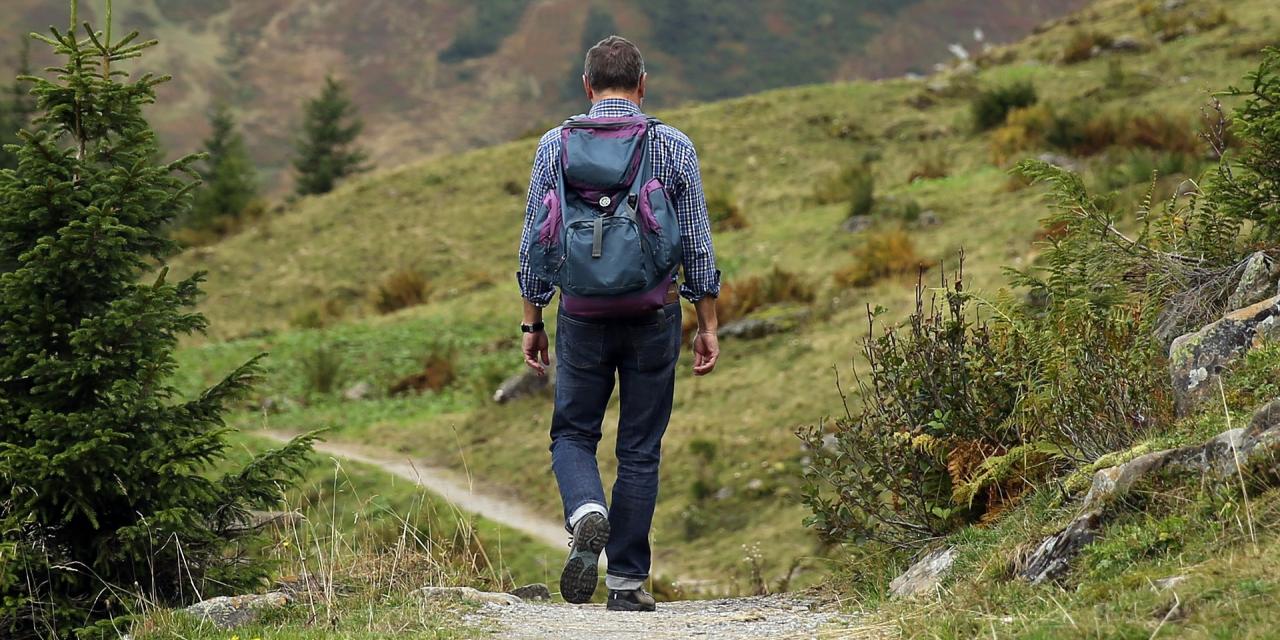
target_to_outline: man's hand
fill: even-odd
[[[525,363],[540,376],[546,375],[546,367],[550,364],[549,357],[549,339],[545,330],[535,331],[536,332],[522,334],[522,351]]]
[[[715,368],[720,352],[717,335],[713,332],[705,332],[699,329],[693,342],[694,361],[693,370],[695,376],[702,376],[711,373]]]

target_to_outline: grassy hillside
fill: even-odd
[[[1168,195],[1206,159],[1184,149],[1207,95],[1256,65],[1256,50],[1275,41],[1280,8],[1265,0],[1196,3],[1197,10],[1216,11],[1191,34],[1162,41],[1162,26],[1140,16],[1138,2],[1106,0],[1016,46],[989,52],[973,70],[959,69],[937,78],[809,86],[657,114],[693,137],[716,208],[736,207],[747,226],[715,236],[726,279],[738,291],[809,290],[756,315],[808,313],[792,331],[753,341],[726,340],[720,368],[713,377],[693,379],[684,360],[663,461],[663,492],[656,520],[656,574],[677,578],[716,578],[716,590],[741,591],[807,583],[826,573],[825,550],[800,523],[807,512],[794,500],[806,454],[792,431],[842,411],[834,367],[846,381],[866,328],[867,304],[883,305],[897,316],[909,309],[915,262],[943,262],[949,270],[963,247],[970,286],[996,297],[1002,265],[1024,265],[1035,257],[1044,194],[1008,177],[1005,162],[1053,150],[1055,142],[1026,136],[1025,122],[975,134],[970,106],[981,91],[1030,81],[1044,104],[1066,113],[1098,113],[1121,124],[1093,150],[1074,146],[1088,182],[1134,202],[1146,188],[1152,167],[1164,169],[1159,195]],[[213,339],[187,347],[180,358],[191,389],[258,351],[271,351],[271,374],[256,405],[244,413],[244,423],[283,429],[334,428],[330,437],[375,445],[469,471],[480,483],[510,491],[554,517],[559,508],[546,450],[550,403],[538,398],[498,406],[488,399],[498,380],[520,369],[513,327],[518,320],[514,256],[533,137],[455,157],[415,163],[355,180],[327,197],[310,199],[240,235],[174,259],[175,272],[210,271],[205,311],[212,319]],[[430,283],[427,304],[381,317],[370,310],[373,291],[390,276],[418,272]],[[867,229],[844,232],[858,176],[865,164],[874,177],[876,200]],[[454,370],[453,382],[418,396],[389,397],[390,386],[423,369]],[[341,391],[358,381],[372,384],[373,398],[358,402],[341,400]],[[1092,52],[1106,39],[1134,40],[1140,52]]]
[[[1025,34],[1034,24],[1082,5],[1084,0],[997,1],[924,0],[867,2],[754,0],[748,3],[711,0],[672,2],[545,0],[428,1],[286,0],[116,0],[116,20],[162,42],[144,64],[176,77],[161,92],[160,108],[150,114],[169,151],[193,151],[207,130],[204,114],[214,100],[229,101],[243,124],[253,156],[273,174],[285,167],[302,100],[318,92],[326,73],[347,79],[368,123],[365,142],[379,166],[390,166],[431,153],[469,148],[511,140],[542,121],[556,121],[582,104],[578,78],[585,48],[608,32],[621,31],[634,37],[650,56],[654,105],[738,96],[770,88],[854,77],[879,77],[926,69],[950,56],[945,47],[951,42],[973,43],[972,30],[981,27],[993,42],[1007,42]],[[9,0],[0,19],[0,60],[7,60],[21,34],[66,24],[66,4],[47,0]],[[91,2],[81,12],[99,15],[102,3]]]

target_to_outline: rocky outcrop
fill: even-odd
[[[210,598],[186,608],[185,611],[189,614],[209,622],[217,628],[224,630],[231,629],[254,622],[265,611],[282,607],[291,602],[288,595],[279,591],[262,594]]]
[[[547,369],[546,374],[541,376],[526,367],[521,372],[506,379],[494,393],[493,400],[499,404],[503,404],[524,397],[546,393],[554,389],[555,379],[555,360],[553,359]]]
[[[914,564],[905,572],[890,583],[890,592],[894,597],[904,598],[930,594],[936,590],[952,569],[957,554],[953,547],[946,547],[928,553]]]
[[[1256,252],[1245,262],[1238,286],[1228,300],[1228,309],[1239,309],[1250,306],[1280,293],[1277,289],[1277,281],[1280,281],[1280,260],[1275,259],[1263,252]]]
[[[739,339],[748,340],[762,338],[773,334],[785,332],[787,330],[776,322],[762,319],[746,318],[728,323],[719,328],[719,338]]]
[[[1280,296],[1276,296],[1228,314],[1221,319],[1194,333],[1184,335],[1174,340],[1170,348],[1170,370],[1178,414],[1185,414],[1199,402],[1212,394],[1217,387],[1217,380],[1224,369],[1245,353],[1266,343],[1280,340]]]
[[[1027,558],[1019,575],[1033,584],[1056,580],[1065,575],[1071,561],[1083,547],[1096,539],[1100,531],[1103,520],[1101,512],[1093,511],[1077,518],[1061,531],[1045,539]]]
[[[1146,454],[1129,462],[1096,472],[1090,489],[1082,505],[1083,514],[1060,531],[1045,539],[1027,558],[1018,574],[1033,583],[1056,580],[1062,577],[1081,548],[1096,539],[1113,503],[1136,487],[1163,474],[1186,475],[1213,482],[1229,482],[1240,473],[1254,475],[1260,473],[1274,481],[1280,478],[1280,397],[1265,406],[1255,414],[1247,427],[1229,430],[1202,444]]]

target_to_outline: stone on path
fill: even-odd
[[[509,593],[527,601],[548,601],[552,598],[548,585],[541,583],[537,583],[516,588]]]
[[[512,594],[491,592],[483,592],[470,587],[423,587],[416,593],[428,599],[450,599],[467,601],[479,604],[488,604],[506,606],[519,604],[523,602],[521,598]]]
[[[187,613],[210,622],[217,628],[224,630],[235,628],[255,621],[263,611],[282,607],[290,602],[289,596],[279,591],[264,594],[216,597],[208,599],[185,608]]]

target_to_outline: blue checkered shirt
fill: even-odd
[[[684,280],[680,288],[681,295],[694,302],[706,296],[718,296],[720,288],[720,273],[717,269],[704,193],[695,148],[687,136],[673,127],[661,125],[654,129],[648,147],[653,173],[667,189],[676,212],[681,234]],[[560,167],[561,146],[560,127],[555,127],[541,138],[534,160],[519,251],[520,272],[516,273],[522,296],[537,306],[546,307],[554,294],[554,286],[529,272],[528,251],[535,234],[532,229],[537,212],[547,192],[555,187]],[[589,117],[622,117],[640,113],[638,106],[625,99],[609,98],[597,102],[589,112]]]

